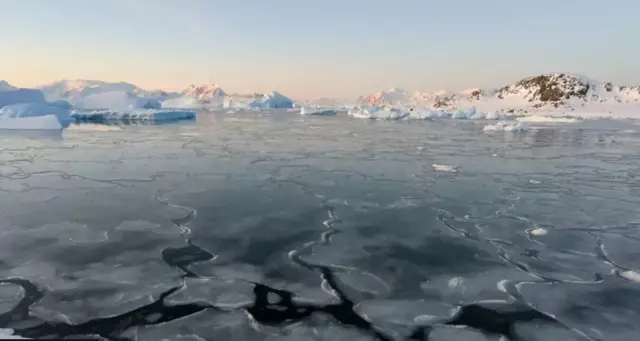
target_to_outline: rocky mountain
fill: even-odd
[[[454,110],[460,107],[480,106],[487,105],[495,108],[520,110],[527,109],[559,108],[574,109],[591,104],[616,104],[635,103],[640,101],[640,86],[624,86],[596,80],[580,75],[568,73],[550,73],[523,79],[496,89],[469,89],[457,92],[449,93],[443,91],[435,92],[410,92],[402,90],[396,88],[360,98],[359,103],[370,105],[404,106]]]

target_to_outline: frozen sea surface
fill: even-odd
[[[640,181],[640,126],[633,122],[591,121],[557,124],[529,122],[530,131],[485,133],[482,121],[364,121],[344,116],[314,117],[282,112],[199,115],[196,121],[175,124],[72,127],[59,136],[3,135],[0,159],[0,327],[6,335],[39,338],[90,336],[113,340],[546,340],[632,340],[640,333]]]

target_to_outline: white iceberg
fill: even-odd
[[[520,122],[544,123],[574,123],[579,121],[578,119],[570,117],[557,117],[538,115],[532,115],[530,116],[518,117],[516,120]]]
[[[4,329],[0,328],[0,339],[26,339],[18,335],[15,335],[13,330],[11,329]]]
[[[271,92],[263,95],[263,97],[255,100],[249,103],[248,106],[251,109],[282,109],[280,108],[288,109],[293,108],[293,101],[289,98],[276,91]]]
[[[17,89],[13,90],[9,89],[8,91],[0,91],[0,108],[9,105],[23,103],[46,103],[43,93],[41,91],[34,89]]]
[[[509,131],[513,132],[518,131],[528,131],[528,126],[522,122],[514,121],[498,121],[497,123],[492,125],[488,125],[483,128],[484,131]]]
[[[475,116],[476,114],[476,110],[475,106],[467,109],[460,109],[454,113],[450,116],[454,119],[469,119]]]
[[[72,117],[79,121],[103,122],[108,121],[162,121],[185,120],[195,119],[196,113],[192,111],[180,110],[145,109],[144,109],[139,109],[135,110],[128,110],[120,111],[106,110],[84,111],[73,111],[71,114]]]
[[[500,111],[492,111],[494,112],[490,112],[486,113],[485,118],[485,119],[490,120],[498,120],[504,118],[505,116],[504,112]]]
[[[198,110],[204,108],[204,103],[195,98],[188,96],[179,97],[165,100],[161,104],[161,108],[166,109],[187,109]]]
[[[0,129],[44,130],[59,130],[68,127],[74,119],[70,115],[68,110],[60,107],[49,104],[33,103],[23,103],[21,104],[15,104],[6,106],[0,109]]]
[[[349,110],[348,115],[356,118],[373,119],[380,119],[395,120],[404,118],[409,116],[409,112],[404,111],[399,109],[374,106],[362,106]]]
[[[333,116],[337,115],[337,113],[334,109],[328,108],[324,108],[318,107],[316,108],[302,107],[300,111],[301,116],[302,115],[306,115],[325,116]]]
[[[448,115],[446,112],[434,110],[421,109],[417,109],[410,112],[408,118],[411,119],[416,119],[420,120],[429,119],[434,119],[447,117]]]
[[[79,99],[75,102],[75,107],[81,109],[95,110],[114,109],[160,109],[161,106],[159,101],[152,99],[137,96],[129,92],[121,91],[110,91],[90,95]]]

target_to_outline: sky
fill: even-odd
[[[225,0],[0,0],[0,78],[16,86],[31,87],[63,79],[94,79],[108,81],[126,81],[147,89],[179,90],[191,84],[218,83],[226,92],[258,92],[277,90],[297,99],[328,97],[349,98],[395,87],[416,91],[455,90],[501,86],[525,77],[550,72],[573,72],[621,84],[640,84],[640,47],[638,43],[640,0],[541,0],[529,1],[495,0]]]

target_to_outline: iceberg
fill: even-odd
[[[195,98],[188,96],[183,96],[177,98],[167,99],[161,103],[161,108],[166,109],[186,109],[199,110],[204,108],[204,103]]]
[[[195,119],[196,113],[192,111],[174,110],[150,109],[138,109],[136,110],[127,110],[121,111],[105,110],[83,111],[73,111],[71,114],[72,117],[79,121],[101,122],[112,121],[163,121],[186,120],[190,120]]]
[[[9,105],[23,103],[46,103],[44,95],[41,91],[34,89],[14,89],[16,90],[0,91],[0,108]]]
[[[271,92],[263,95],[262,98],[257,99],[249,103],[248,106],[251,109],[289,109],[293,108],[293,101],[289,98],[276,91]]]
[[[446,112],[433,110],[419,109],[417,109],[410,112],[408,118],[411,119],[424,120],[428,119],[432,119],[443,118],[448,116]]]
[[[68,127],[73,120],[68,110],[60,107],[49,104],[31,103],[23,103],[21,104],[15,104],[6,106],[0,109],[0,129],[10,129],[59,130]]]
[[[335,110],[328,108],[312,108],[302,107],[300,111],[301,116],[302,115],[306,115],[325,116],[334,116],[338,114]]]
[[[484,131],[503,131],[507,132],[526,131],[528,130],[528,126],[523,123],[516,121],[498,121],[497,123],[492,125],[488,125],[483,128]]]
[[[456,111],[451,117],[454,119],[469,119],[476,115],[476,110],[475,106],[470,108]]]
[[[147,98],[137,96],[129,92],[121,91],[110,91],[90,95],[79,99],[75,103],[75,107],[80,109],[95,110],[99,110],[112,109],[116,110],[121,109],[160,109],[161,105],[159,101]]]
[[[15,335],[13,330],[11,329],[4,329],[0,328],[0,339],[26,339],[18,335]]]
[[[485,119],[490,120],[498,120],[504,118],[505,115],[504,112],[500,111],[493,111],[495,112],[490,112],[486,113],[485,118]]]
[[[387,108],[375,106],[366,106],[362,107],[359,107],[349,110],[348,115],[356,118],[373,119],[382,119],[395,120],[404,118],[409,116],[409,112],[404,111],[399,109],[391,108]]]
[[[72,109],[72,106],[68,101],[64,100],[56,100],[52,102],[50,102],[51,105],[65,109],[69,110]]]

